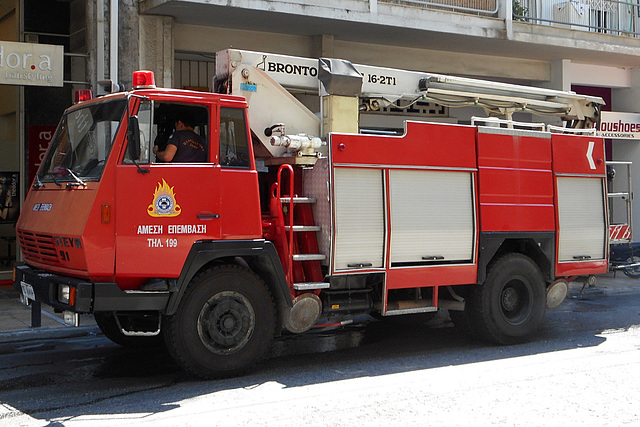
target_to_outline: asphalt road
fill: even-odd
[[[588,290],[580,297],[576,289],[560,308],[548,312],[544,329],[530,343],[504,348],[466,340],[451,326],[445,311],[432,320],[418,316],[287,337],[275,342],[271,357],[248,376],[218,381],[204,381],[186,377],[163,351],[131,351],[116,346],[100,335],[76,338],[0,343],[0,426],[103,426],[151,425],[155,426],[208,425],[348,426],[353,425],[415,426],[434,425],[512,426],[566,425],[601,426],[640,425],[640,287],[614,290]]]

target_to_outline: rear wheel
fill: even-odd
[[[240,375],[260,360],[266,353],[274,335],[276,322],[275,309],[272,296],[262,280],[248,269],[235,265],[216,266],[196,276],[187,289],[175,314],[166,319],[164,332],[167,348],[176,361],[187,371],[197,376],[205,378],[218,378]]]
[[[500,344],[511,344],[525,341],[542,326],[546,306],[545,283],[539,268],[531,259],[521,254],[509,254],[497,260],[490,268],[486,281],[473,292],[469,301],[470,305],[468,313],[470,325],[478,337]]]

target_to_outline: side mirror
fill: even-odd
[[[140,157],[140,141],[139,122],[137,116],[131,116],[128,120],[128,124],[127,139],[128,137],[127,150],[129,155],[132,160],[138,160]]]

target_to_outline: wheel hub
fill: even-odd
[[[532,296],[530,288],[527,281],[520,278],[514,278],[505,284],[500,295],[500,303],[503,318],[511,325],[517,325],[525,321],[528,317],[532,309]]]
[[[233,317],[228,316],[223,319],[220,323],[221,325],[221,329],[225,331],[226,332],[232,331],[236,324],[236,322]]]
[[[255,324],[255,314],[248,300],[241,294],[234,292],[223,292],[213,296],[202,308],[197,323],[199,337],[209,350],[217,354],[229,354],[241,349],[249,340],[253,332]]]
[[[510,312],[516,310],[519,304],[520,299],[517,291],[514,288],[510,287],[505,289],[502,296],[502,305],[505,311]]]

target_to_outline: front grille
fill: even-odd
[[[52,235],[27,232],[19,230],[18,235],[21,247],[25,260],[49,264],[52,265],[58,265],[59,263]]]

